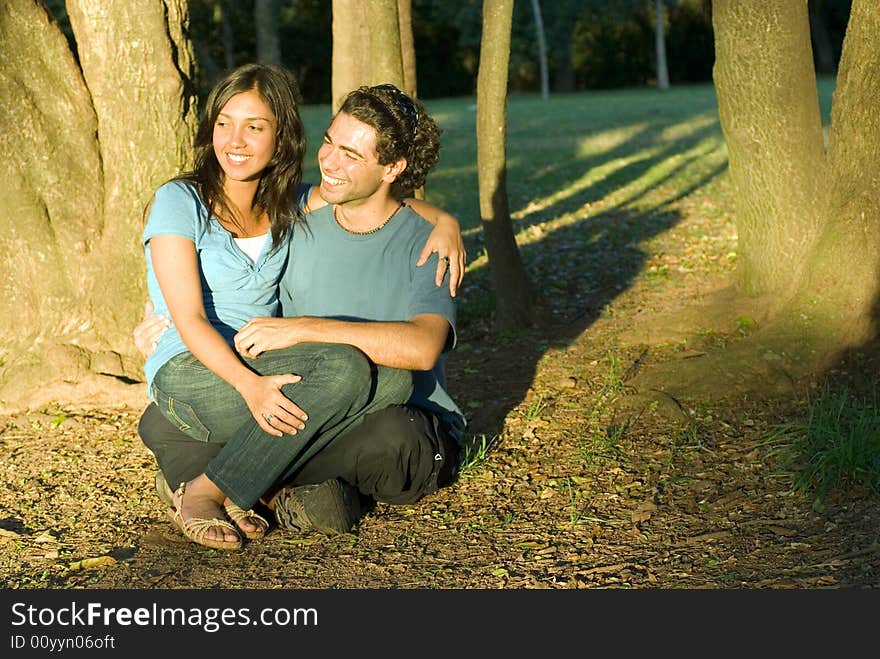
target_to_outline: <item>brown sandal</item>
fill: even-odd
[[[238,529],[226,520],[217,519],[192,518],[184,520],[179,509],[173,507],[166,512],[171,520],[187,538],[198,544],[215,549],[226,550],[237,550],[242,548],[242,542]],[[217,526],[230,529],[237,536],[235,541],[224,541],[205,538],[206,531]],[[176,493],[181,506],[185,490],[185,483],[181,483]]]
[[[244,533],[247,538],[251,540],[256,540],[264,537],[269,527],[269,523],[265,518],[258,514],[252,509],[245,511],[228,499],[224,506],[227,514],[241,533]],[[257,531],[245,531],[240,525],[243,520],[247,520],[260,527]]]

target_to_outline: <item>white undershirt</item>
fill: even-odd
[[[256,262],[261,252],[269,234],[268,233],[258,236],[242,238],[234,238],[235,242],[240,249],[251,258],[252,261]]]

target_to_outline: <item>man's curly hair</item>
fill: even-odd
[[[407,166],[392,184],[391,193],[397,197],[407,196],[424,185],[427,175],[439,159],[441,129],[427,113],[421,103],[407,95],[390,83],[376,86],[363,86],[349,93],[345,98],[339,110],[373,127],[377,134],[377,152],[379,164],[386,165],[403,158],[407,160]]]

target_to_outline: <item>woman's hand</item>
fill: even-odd
[[[170,325],[168,318],[162,315],[152,315],[154,308],[153,303],[148,300],[145,305],[145,313],[144,318],[141,323],[136,326],[133,331],[133,335],[134,343],[146,360],[155,350],[158,341],[161,335],[167,330]]]
[[[438,253],[438,262],[435,281],[437,286],[441,285],[448,266],[449,272],[449,288],[451,296],[455,297],[457,290],[463,279],[466,262],[466,252],[458,222],[454,216],[438,209],[435,226],[428,238],[416,264],[419,267],[425,264],[431,254]]]
[[[280,438],[285,433],[294,435],[305,427],[305,422],[308,418],[307,414],[288,398],[284,394],[281,389],[284,385],[300,382],[302,376],[291,374],[258,376],[237,387],[258,424],[267,433]]]

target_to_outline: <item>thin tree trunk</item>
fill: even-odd
[[[417,80],[416,57],[412,23],[412,0],[398,0],[399,27],[403,68],[403,89],[413,97],[417,98]]]
[[[282,61],[279,33],[279,11],[278,0],[254,0],[254,20],[256,36],[257,60],[262,63],[276,65],[280,65]]]
[[[666,90],[670,87],[666,54],[665,33],[665,0],[655,0],[655,44],[657,76],[657,84],[659,89]]]
[[[546,101],[549,97],[549,80],[547,60],[547,50],[544,25],[541,12],[540,0],[531,0],[535,24],[538,47],[539,61],[541,97]]]
[[[483,29],[477,85],[477,137],[478,177],[481,217],[492,282],[496,300],[495,324],[500,329],[515,329],[544,322],[549,315],[543,300],[533,287],[524,266],[513,232],[506,187],[506,106],[513,0],[483,0]]]

